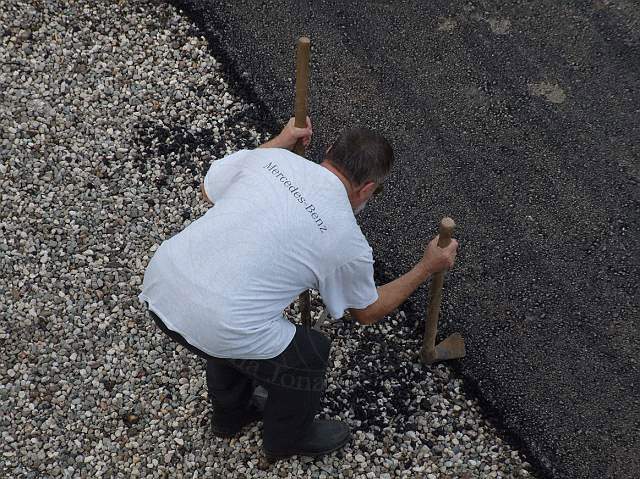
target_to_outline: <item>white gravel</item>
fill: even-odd
[[[364,328],[342,321],[328,325],[326,331],[335,338],[324,416],[345,419],[355,431],[352,445],[321,460],[294,459],[263,467],[259,423],[237,440],[221,440],[211,436],[202,361],[170,342],[147,317],[136,298],[146,265],[157,245],[206,211],[197,187],[209,162],[242,147],[252,147],[266,139],[259,110],[238,98],[222,76],[220,64],[208,53],[207,44],[172,7],[158,1],[3,1],[0,5],[0,370],[0,477],[381,477],[531,477],[530,467],[519,453],[503,442],[446,367],[423,368],[414,358],[419,344],[400,312],[377,327]]]

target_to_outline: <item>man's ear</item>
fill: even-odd
[[[378,186],[375,181],[369,181],[365,182],[364,186],[367,190],[367,193],[373,193],[373,192],[376,188]]]
[[[375,182],[371,181],[367,181],[361,186],[360,190],[364,196],[368,196],[372,195],[377,185]]]

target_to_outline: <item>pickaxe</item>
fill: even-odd
[[[458,333],[454,333],[436,345],[437,325],[439,317],[442,295],[442,290],[444,278],[444,272],[434,273],[431,281],[427,314],[423,344],[420,354],[422,361],[428,364],[432,364],[439,361],[461,358],[465,356],[465,345],[463,337]],[[450,217],[446,217],[441,220],[439,228],[439,238],[437,246],[441,248],[445,248],[450,244],[453,231],[455,227],[455,222]]]

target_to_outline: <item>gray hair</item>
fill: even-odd
[[[343,131],[330,148],[326,156],[326,160],[330,161],[335,167],[351,181],[357,185],[361,185],[368,181],[379,183],[389,174],[394,161],[392,147],[386,139],[377,133],[366,128],[358,127]]]

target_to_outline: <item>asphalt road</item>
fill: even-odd
[[[397,162],[383,197],[375,201],[362,216],[362,227],[375,251],[380,275],[390,279],[407,270],[419,259],[424,242],[435,232],[439,218],[448,214],[456,220],[461,245],[458,264],[447,280],[443,310],[443,332],[460,331],[467,340],[468,357],[455,365],[509,433],[527,449],[531,459],[547,476],[562,478],[640,478],[640,296],[640,6],[634,1],[419,1],[228,1],[189,0],[179,1],[234,70],[236,79],[253,91],[277,121],[284,121],[293,111],[294,44],[302,33],[312,37],[312,112],[316,135],[310,156],[319,161],[325,145],[345,126],[360,124],[382,131],[394,144]],[[423,288],[412,299],[413,321],[419,320],[426,294]]]

